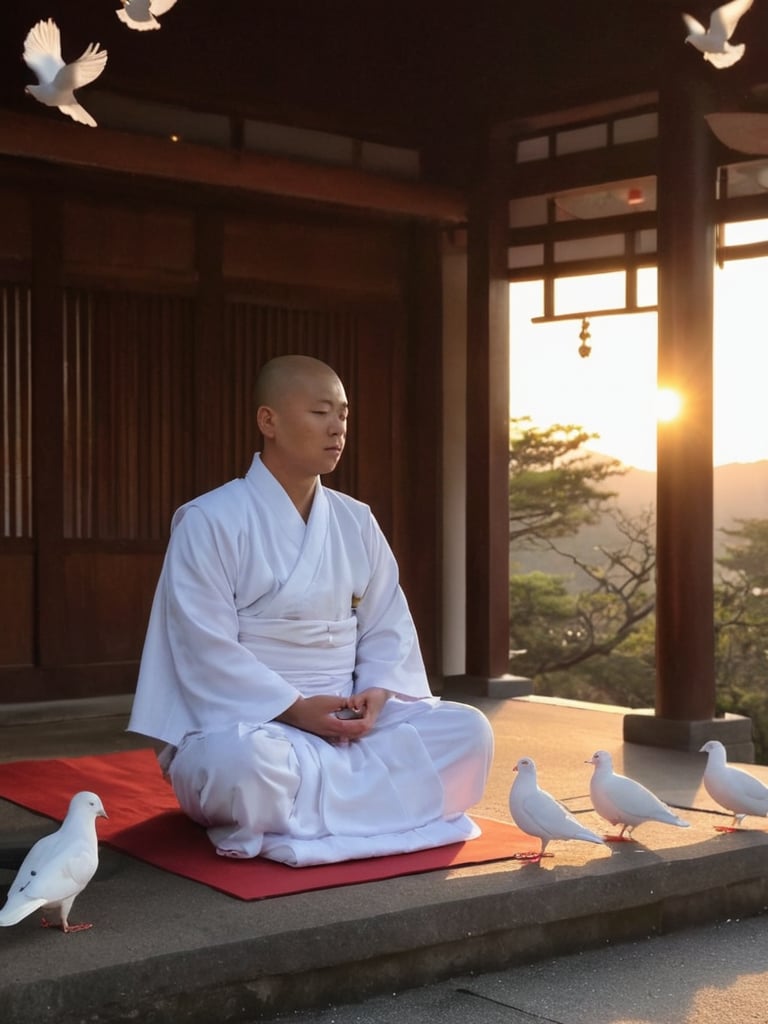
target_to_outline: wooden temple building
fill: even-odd
[[[661,431],[658,443],[658,676],[655,714],[627,718],[628,738],[689,749],[714,715],[712,457],[712,295],[715,260],[750,255],[761,247],[726,248],[720,225],[768,216],[768,137],[739,141],[768,105],[768,9],[756,4],[737,29],[746,56],[732,68],[717,70],[684,42],[683,9],[707,21],[712,4],[693,0],[555,0],[536,6],[489,0],[300,0],[179,0],[155,32],[131,32],[114,16],[120,0],[29,0],[4,7],[0,73],[0,704],[97,698],[131,693],[172,512],[182,501],[244,472],[258,443],[250,391],[258,365],[275,354],[303,351],[332,363],[347,384],[352,408],[350,443],[333,484],[370,503],[395,549],[436,690],[501,693],[509,672],[508,555],[509,282],[543,279],[546,317],[558,317],[554,283],[564,275],[619,269],[627,281],[622,311],[642,308],[636,281],[642,269],[657,268],[660,381],[686,390],[686,416]],[[35,75],[21,61],[24,38],[34,22],[50,16],[59,24],[65,62],[97,40],[110,53],[104,73],[77,95],[100,124],[86,127],[24,94]],[[736,130],[726,146],[709,127],[712,113]],[[742,739],[749,722],[723,723],[724,737]]]

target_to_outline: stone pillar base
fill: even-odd
[[[444,677],[442,691],[442,695],[447,698],[464,696],[483,696],[496,699],[506,699],[516,697],[533,695],[534,685],[532,680],[526,677],[508,674],[492,678],[464,674]]]
[[[723,717],[693,721],[665,719],[656,716],[653,708],[626,715],[623,721],[623,737],[625,742],[692,752],[697,752],[708,739],[717,739],[726,747],[728,759],[753,764],[755,759],[751,719],[739,715],[727,714]]]

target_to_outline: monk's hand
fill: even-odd
[[[363,735],[372,729],[382,709],[389,698],[393,695],[392,691],[379,687],[372,687],[348,698],[347,703],[350,708],[362,714],[362,717],[357,721],[364,727],[358,735]]]
[[[331,695],[317,695],[309,697],[300,697],[284,712],[275,720],[321,737],[333,742],[357,739],[370,729],[366,722],[365,708],[354,709],[362,712],[362,717],[350,719],[341,719],[336,717],[336,712],[347,707],[352,707],[352,700]]]

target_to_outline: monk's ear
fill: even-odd
[[[275,431],[275,420],[276,418],[274,410],[269,406],[263,405],[258,408],[256,416],[258,429],[263,436],[269,438],[274,437]]]

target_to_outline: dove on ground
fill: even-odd
[[[707,29],[694,17],[686,13],[681,14],[689,33],[684,41],[691,44],[702,53],[704,58],[718,68],[725,68],[733,65],[743,57],[745,50],[745,44],[730,45],[729,41],[742,17],[752,6],[753,0],[731,0],[712,11]]]
[[[122,7],[116,10],[117,18],[133,30],[144,31],[160,29],[161,25],[157,18],[163,15],[175,5],[176,0],[121,0]]]
[[[509,794],[509,807],[512,818],[522,831],[541,840],[541,848],[535,858],[540,861],[549,842],[553,840],[579,840],[604,845],[604,840],[579,822],[565,807],[550,794],[538,786],[535,762],[530,757],[522,757],[513,769],[517,774]]]
[[[12,926],[39,909],[53,911],[59,920],[42,920],[44,926],[59,926],[66,933],[90,928],[91,924],[69,925],[68,917],[74,900],[92,878],[98,866],[98,843],[96,829],[96,817],[107,817],[100,798],[93,792],[81,791],[72,796],[67,814],[59,829],[37,841],[27,853],[9,890],[6,902],[0,912],[0,926]]]
[[[54,106],[77,122],[96,127],[96,120],[75,100],[74,91],[96,79],[103,72],[107,59],[107,51],[99,48],[99,43],[91,43],[77,60],[69,64],[64,63],[61,56],[60,32],[56,23],[50,19],[38,22],[30,29],[24,43],[23,60],[38,77],[38,84],[26,86],[26,92],[45,105]]]
[[[733,815],[732,825],[727,828],[719,827],[720,831],[730,831],[740,826],[746,815],[765,817],[768,813],[768,787],[745,770],[727,765],[726,749],[720,741],[710,739],[700,748],[700,752],[707,753],[708,757],[703,779],[704,788],[712,799]]]
[[[646,822],[654,821],[679,827],[689,827],[689,823],[678,816],[647,788],[635,780],[614,772],[611,754],[604,750],[598,750],[587,763],[593,764],[594,770],[590,784],[590,796],[594,807],[598,814],[614,826],[622,826],[618,835],[605,837],[609,841],[630,841],[634,828]]]

